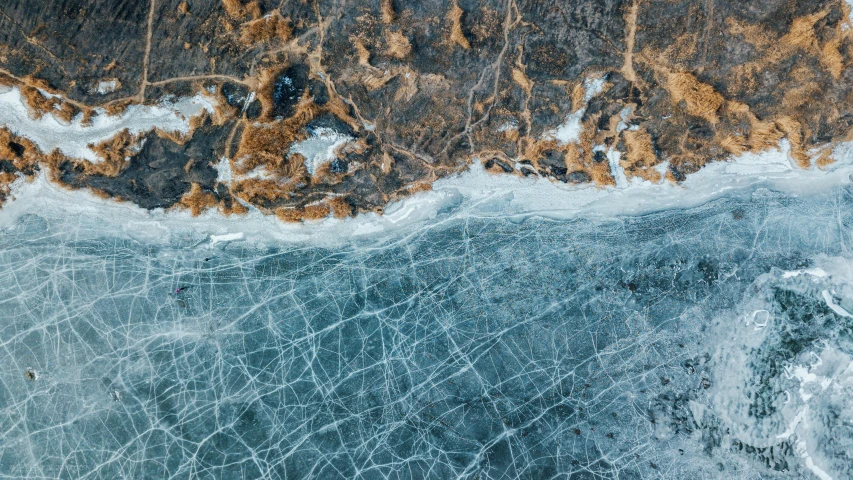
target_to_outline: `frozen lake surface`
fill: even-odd
[[[378,240],[364,239],[333,247],[251,245],[237,237],[176,236],[166,243],[138,241],[120,234],[103,234],[45,216],[27,215],[0,230],[0,475],[4,478],[364,478],[368,479],[469,478],[850,478],[853,461],[853,269],[852,265],[853,189],[842,187],[800,197],[760,188],[722,197],[700,206],[633,216],[580,215],[570,220],[467,218],[434,222]]]

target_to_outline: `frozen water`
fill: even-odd
[[[234,236],[177,235],[166,244],[71,228],[46,214],[23,216],[0,232],[0,478],[731,478],[850,477],[853,447],[853,351],[851,319],[832,311],[823,292],[841,309],[853,303],[853,268],[850,238],[853,209],[850,186],[797,197],[760,189],[690,208],[636,216],[582,215],[573,219],[449,218],[402,230],[390,239],[353,241],[333,249],[314,246],[256,247]]]

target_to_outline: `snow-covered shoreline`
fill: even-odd
[[[388,206],[384,215],[368,213],[343,220],[332,218],[298,224],[285,223],[254,209],[244,216],[225,216],[212,209],[194,218],[186,211],[157,209],[149,212],[128,202],[117,202],[96,197],[86,190],[68,190],[49,182],[42,174],[30,183],[20,179],[13,187],[13,197],[0,211],[0,227],[7,226],[23,215],[31,213],[60,221],[97,224],[99,230],[124,233],[135,239],[156,242],[167,242],[172,232],[204,237],[210,246],[227,242],[210,242],[210,236],[224,236],[253,243],[305,243],[315,245],[334,245],[354,239],[386,236],[466,217],[497,217],[522,219],[533,215],[562,221],[586,214],[607,216],[640,215],[662,210],[697,206],[728,194],[747,193],[757,188],[764,187],[794,195],[818,193],[850,183],[853,172],[853,149],[844,143],[835,148],[835,162],[825,169],[801,169],[791,166],[787,143],[783,141],[778,149],[743,155],[728,162],[710,164],[678,185],[634,180],[624,187],[599,188],[592,185],[568,185],[541,178],[525,178],[487,173],[477,161],[467,171],[435,182],[431,191],[421,192]]]

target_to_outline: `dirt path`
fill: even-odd
[[[637,76],[633,66],[633,53],[635,45],[635,41],[639,4],[639,0],[634,0],[631,8],[625,18],[626,22],[626,46],[624,54],[624,62],[621,70],[626,79],[633,83],[637,83]]]
[[[148,73],[150,58],[150,54],[152,42],[153,28],[153,22],[156,0],[150,0],[150,5],[147,24],[146,44],[143,63],[142,79],[138,96],[140,103],[144,103],[146,88],[148,84]]]

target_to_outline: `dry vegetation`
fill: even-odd
[[[411,45],[407,37],[399,32],[386,30],[385,35],[385,39],[387,46],[386,55],[398,59],[405,59],[411,52]]]
[[[258,2],[254,0],[244,5],[240,0],[222,0],[222,3],[228,16],[233,20],[241,21],[248,17],[253,20],[257,19],[261,17],[261,11]]]
[[[656,183],[661,180],[661,174],[653,168],[659,162],[655,153],[651,135],[644,128],[634,131],[627,130],[623,132],[623,140],[626,147],[626,151],[620,162],[624,170],[627,177],[638,177]]]
[[[240,40],[245,44],[250,45],[262,43],[267,43],[275,41],[282,42],[287,42],[292,36],[291,19],[282,17],[277,11],[269,15],[245,23],[241,28],[241,33]]]
[[[446,18],[450,28],[450,36],[449,38],[450,42],[456,44],[465,49],[470,49],[470,44],[463,31],[462,26],[462,20],[465,12],[459,7],[458,3],[454,0],[453,5]]]
[[[202,187],[197,183],[192,183],[190,191],[183,196],[179,202],[179,206],[189,210],[193,216],[198,216],[204,211],[210,208],[216,207],[218,204],[216,197],[213,193],[204,191]]]

